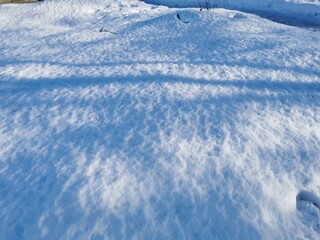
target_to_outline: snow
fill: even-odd
[[[320,25],[320,0],[183,0],[185,1],[177,0],[147,0],[145,1],[154,4],[161,4],[173,7],[196,7],[200,8],[215,7],[221,7],[229,9],[246,11],[250,13],[251,12],[262,15],[266,17],[274,18],[275,16],[278,18],[289,17],[293,17],[296,19],[303,19],[309,22],[317,23],[315,24]]]
[[[94,0],[69,1],[54,0],[30,4],[0,6],[0,239],[239,239],[318,239],[320,232],[320,210],[318,205],[320,194],[320,35],[314,28],[287,26],[248,13],[218,8],[213,11],[200,11],[196,8],[182,9],[151,5],[140,1]],[[319,2],[315,1],[309,4],[318,6]]]

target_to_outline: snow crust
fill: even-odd
[[[318,239],[320,232],[320,210],[314,203],[318,203],[320,194],[320,32],[275,23],[251,14],[230,10],[200,11],[196,9],[171,9],[166,7],[149,5],[139,1],[96,0],[66,1],[52,0],[30,5],[0,5],[0,239],[260,239]]]

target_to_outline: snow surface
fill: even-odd
[[[53,0],[34,4],[0,5],[0,239],[250,239],[318,239],[320,232],[320,211],[318,205],[320,192],[320,33],[306,29],[283,25],[253,15],[232,10],[219,9],[201,12],[197,9],[171,9],[167,7],[149,5],[140,1],[94,0]]]
[[[210,7],[222,7],[230,9],[246,11],[247,12],[251,12],[262,15],[266,17],[278,17],[282,16],[291,17],[307,20],[314,23],[320,24],[320,0],[182,0],[146,0],[146,2],[157,4],[161,4],[173,7],[199,7],[203,8]]]

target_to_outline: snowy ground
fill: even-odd
[[[229,10],[200,11],[196,9],[172,9],[132,0],[71,1],[53,0],[27,5],[0,5],[0,239],[247,239],[318,239],[320,234],[320,33],[306,29],[279,24],[250,14]]]
[[[146,2],[154,4],[160,4],[169,6],[174,7],[189,7],[208,8],[221,7],[229,9],[245,11],[245,12],[254,13],[264,17],[273,19],[277,19],[281,21],[289,20],[292,24],[296,24],[297,21],[294,22],[290,19],[293,18],[302,20],[306,24],[320,24],[320,0],[182,0],[146,0]]]

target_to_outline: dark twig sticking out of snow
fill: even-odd
[[[218,6],[217,4],[213,4],[212,5],[211,0],[205,0],[203,7],[202,4],[201,5],[200,0],[198,0],[198,4],[200,9],[200,11],[205,10],[203,9],[210,11],[208,10],[213,9],[217,7]]]
[[[98,31],[101,32],[107,32],[113,34],[118,34],[109,30],[103,28],[103,27]]]
[[[177,19],[184,23],[184,24],[188,24],[189,22],[190,21],[185,21],[181,19],[179,12],[178,14],[176,14]]]

